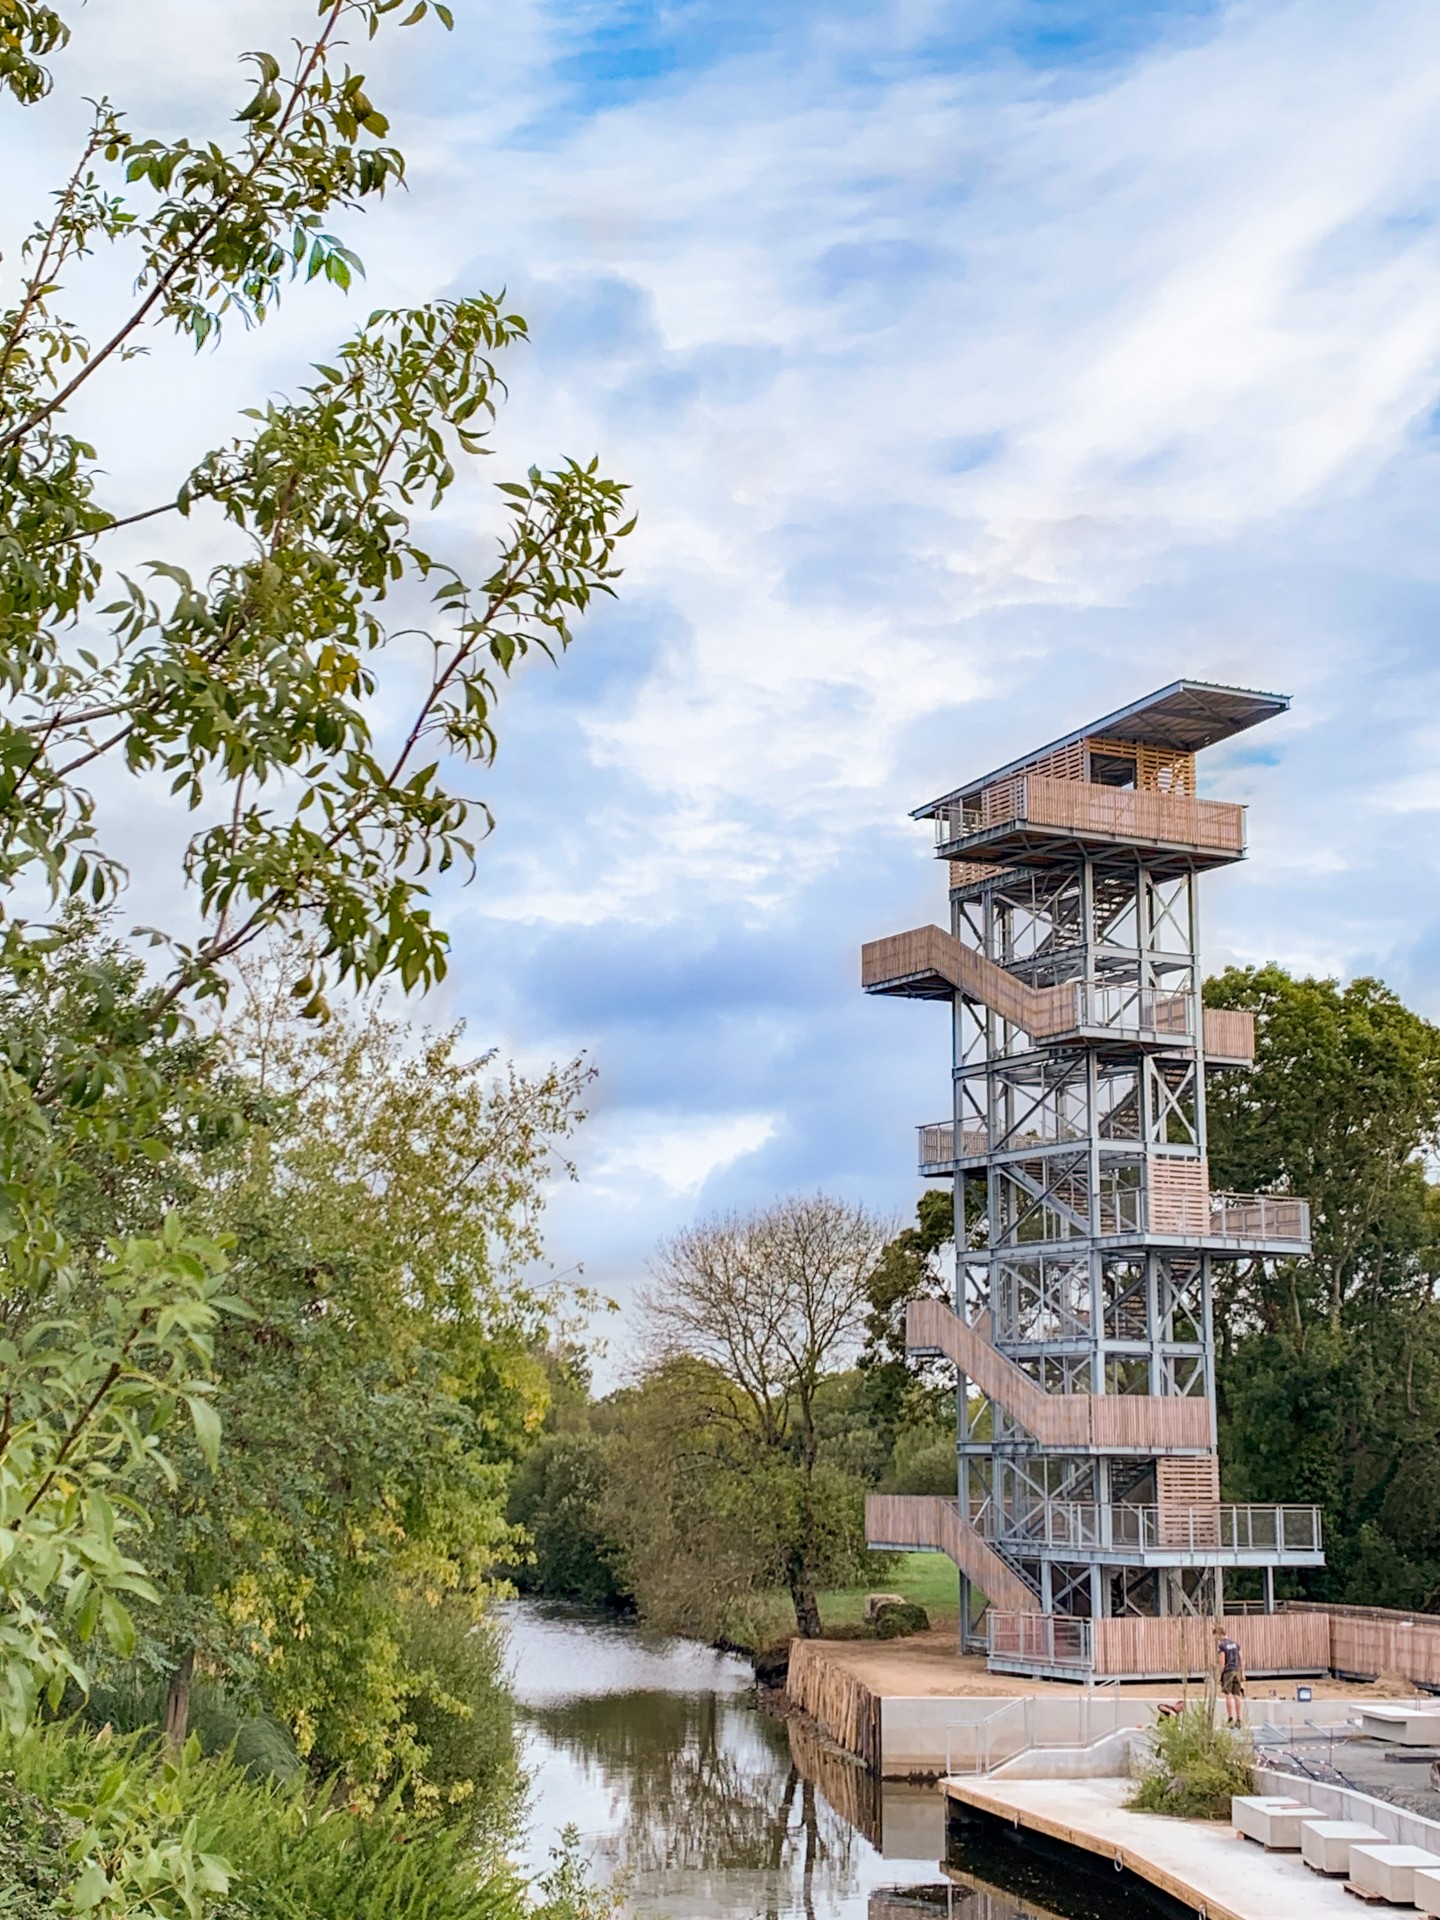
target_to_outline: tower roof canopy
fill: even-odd
[[[998,780],[1020,772],[1069,745],[1093,738],[1141,743],[1188,754],[1214,744],[1287,710],[1290,704],[1289,696],[1183,680],[1173,683],[1124,708],[1077,729],[959,787],[914,811],[912,818],[927,818]]]

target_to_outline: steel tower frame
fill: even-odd
[[[952,1303],[912,1302],[906,1328],[911,1352],[947,1355],[958,1367],[958,1500],[872,1499],[867,1517],[872,1545],[940,1547],[961,1566],[963,1640],[980,1641],[972,1595],[987,1598],[983,1640],[994,1665],[1025,1672],[1109,1670],[1139,1657],[1103,1651],[1110,1621],[1219,1615],[1226,1567],[1260,1567],[1266,1607],[1274,1609],[1274,1568],[1323,1563],[1316,1509],[1223,1505],[1215,1440],[1213,1273],[1219,1261],[1308,1253],[1308,1208],[1298,1197],[1217,1195],[1209,1187],[1205,1103],[1206,1075],[1253,1064],[1255,1027],[1249,1014],[1203,1009],[1198,877],[1245,854],[1244,809],[1196,796],[1196,751],[1286,709],[1285,697],[1181,681],[916,810],[935,823],[937,854],[950,864],[950,929],[923,928],[866,946],[862,982],[869,993],[953,1001],[952,1118],[920,1129],[920,1173],[954,1179],[956,1268]]]

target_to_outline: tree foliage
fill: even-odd
[[[822,1630],[816,1592],[841,1563],[852,1567],[863,1539],[858,1488],[821,1455],[821,1402],[828,1375],[855,1357],[864,1326],[868,1280],[887,1238],[887,1225],[859,1206],[820,1195],[790,1199],[747,1217],[718,1217],[680,1233],[659,1252],[643,1302],[655,1354],[683,1385],[710,1458],[718,1462],[716,1527],[730,1535],[733,1554],[753,1567],[749,1586],[760,1584],[759,1567],[767,1564],[792,1596],[798,1631],[811,1637]],[[637,1594],[646,1591],[634,1552],[629,1563]]]
[[[424,988],[444,975],[447,943],[428,896],[436,874],[468,871],[489,817],[467,796],[472,771],[494,759],[498,689],[520,660],[568,646],[574,620],[614,584],[624,493],[592,460],[523,467],[497,489],[490,543],[474,566],[421,541],[420,524],[491,447],[506,358],[525,341],[525,324],[500,297],[477,292],[366,318],[297,392],[251,409],[231,437],[183,462],[162,498],[122,514],[108,491],[119,460],[75,431],[75,409],[167,337],[200,349],[266,320],[288,287],[319,279],[345,289],[361,265],[334,227],[404,181],[404,162],[346,44],[450,12],[425,0],[327,0],[286,59],[259,51],[228,135],[200,140],[148,136],[102,99],[70,172],[31,231],[0,299],[0,1356],[6,1373],[0,1419],[0,1711],[13,1729],[70,1683],[84,1689],[97,1647],[124,1660],[154,1586],[137,1495],[168,1479],[180,1493],[223,1473],[214,1359],[314,1331],[255,1280],[254,1240],[273,1229],[283,1283],[297,1286],[316,1221],[190,1210],[201,1136],[255,1117],[232,1106],[193,1022],[200,1001],[223,998],[236,959],[271,934],[298,936],[313,961],[294,989],[302,1013],[323,1018],[334,986]],[[140,981],[125,958],[80,963],[66,903],[117,904],[131,857],[126,796],[140,793],[174,823],[189,916],[182,931],[149,931],[154,971]],[[527,1390],[481,1394],[478,1319],[466,1365],[403,1341],[391,1362],[426,1415],[430,1492],[479,1487]],[[16,0],[0,9],[0,84],[23,109],[44,100],[70,28],[52,7]],[[120,1911],[141,1895],[94,1874],[168,1805],[169,1785],[149,1774],[111,1793],[78,1877],[96,1911]],[[350,1383],[389,1450],[395,1487],[402,1423],[373,1349]],[[195,1904],[201,1869],[187,1840],[145,1897],[157,1913]],[[133,269],[101,279],[93,338],[75,320],[88,262],[104,253]],[[244,1322],[223,1246],[232,1230],[262,1318]],[[118,572],[115,536],[143,524],[152,558]],[[491,1548],[478,1522],[463,1560],[472,1570]],[[358,1503],[387,1508],[379,1474]]]
[[[1315,1501],[1325,1510],[1327,1567],[1301,1580],[1316,1597],[1401,1606],[1440,1605],[1440,1311],[1435,1298],[1440,1259],[1440,1193],[1428,1176],[1440,1122],[1440,1033],[1376,980],[1298,980],[1271,966],[1230,970],[1206,985],[1207,1003],[1251,1008],[1258,1022],[1254,1074],[1225,1076],[1209,1095],[1210,1167],[1215,1187],[1295,1193],[1311,1201],[1313,1259],[1241,1263],[1220,1270],[1216,1304],[1225,1482],[1235,1499]]]

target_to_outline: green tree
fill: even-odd
[[[1323,1319],[1334,1332],[1379,1309],[1429,1300],[1440,1265],[1440,1211],[1424,1165],[1440,1138],[1440,1030],[1404,1006],[1395,994],[1373,978],[1358,978],[1342,988],[1333,980],[1297,979],[1273,966],[1228,970],[1206,984],[1206,1004],[1253,1010],[1257,1025],[1256,1070],[1219,1076],[1207,1102],[1212,1183],[1222,1191],[1292,1192],[1310,1201],[1314,1256],[1307,1262],[1244,1265],[1218,1301],[1222,1333],[1250,1325],[1288,1333],[1300,1345]]]
[[[620,1607],[630,1599],[620,1569],[622,1547],[608,1524],[614,1498],[609,1450],[604,1440],[590,1432],[564,1432],[546,1435],[522,1460],[510,1484],[507,1517],[531,1542],[531,1557],[513,1571],[517,1584],[550,1596],[576,1600],[592,1606]]]
[[[181,1743],[194,1665],[235,1689],[250,1685],[293,1731],[301,1752],[346,1775],[355,1790],[377,1789],[400,1770],[423,1777],[426,1757],[415,1734],[408,1620],[427,1605],[477,1619],[493,1564],[510,1543],[504,1516],[505,1471],[540,1424],[548,1397],[540,1349],[552,1304],[517,1279],[541,1251],[538,1224],[546,1181],[566,1168],[562,1142],[577,1122],[585,1071],[579,1060],[531,1079],[461,1052],[461,1029],[412,1038],[378,1012],[307,1028],[269,984],[223,1031],[227,1062],[264,1116],[210,1174],[211,1221],[233,1242],[232,1280],[250,1312],[220,1335],[216,1354],[227,1440],[213,1465],[182,1446],[178,1487],[153,1499],[149,1562],[164,1603],[147,1626],[147,1648],[171,1676],[167,1729]]]
[[[827,1378],[854,1360],[863,1330],[868,1280],[887,1238],[886,1225],[863,1208],[818,1194],[786,1200],[752,1215],[713,1218],[679,1234],[659,1252],[643,1303],[655,1353],[662,1362],[694,1362],[687,1377],[703,1426],[726,1438],[716,1457],[752,1483],[748,1495],[736,1488],[737,1504],[764,1513],[763,1526],[747,1511],[740,1532],[753,1539],[769,1534],[780,1580],[791,1596],[799,1633],[811,1637],[822,1631],[816,1592],[842,1561],[855,1562],[857,1541],[863,1542],[859,1486],[822,1456],[822,1412]]]
[[[1291,1192],[1310,1200],[1314,1254],[1309,1260],[1243,1262],[1220,1268],[1216,1302],[1223,1463],[1227,1493],[1238,1499],[1315,1501],[1325,1509],[1327,1568],[1301,1580],[1315,1597],[1405,1606],[1440,1605],[1440,1317],[1434,1290],[1440,1266],[1440,1194],[1427,1176],[1440,1122],[1440,1033],[1378,982],[1295,979],[1275,966],[1230,970],[1206,985],[1207,1004],[1251,1008],[1257,1019],[1256,1070],[1218,1078],[1208,1099],[1211,1180],[1218,1189]]]
[[[821,1586],[851,1584],[871,1565],[863,1537],[863,1484],[821,1454],[808,1469],[792,1448],[768,1444],[757,1432],[752,1408],[743,1391],[708,1362],[681,1355],[653,1367],[639,1384],[610,1397],[595,1412],[596,1425],[609,1436],[609,1493],[600,1520],[618,1542],[624,1579],[647,1623],[722,1643],[753,1644],[766,1598],[779,1586],[792,1590],[798,1562],[812,1601]],[[809,1618],[812,1633],[822,1630],[817,1603]]]
[[[291,281],[349,285],[359,261],[331,227],[404,179],[383,114],[340,49],[394,22],[406,0],[328,0],[288,61],[260,51],[231,136],[198,142],[141,136],[102,100],[73,167],[27,239],[0,318],[0,971],[17,995],[45,998],[70,935],[53,909],[69,897],[113,903],[136,850],[124,836],[126,778],[188,810],[194,824],[180,859],[192,931],[152,937],[162,970],[128,1026],[95,1012],[40,1055],[0,1043],[0,1363],[7,1375],[0,1431],[0,1718],[13,1727],[87,1674],[80,1650],[99,1639],[124,1656],[134,1640],[127,1600],[149,1598],[130,1494],[168,1465],[179,1406],[213,1467],[220,1433],[210,1378],[217,1325],[235,1306],[219,1248],[172,1211],[158,1233],[68,1237],[79,1187],[104,1186],[95,1163],[161,1159],[176,1086],[152,1044],[186,1042],[194,1003],[222,993],[234,958],[274,929],[304,929],[317,959],[298,991],[305,1012],[323,1014],[328,990],[393,977],[408,991],[442,977],[447,947],[426,893],[432,875],[472,863],[479,816],[465,797],[467,767],[493,759],[498,683],[532,650],[556,654],[595,595],[612,590],[623,494],[590,460],[500,483],[500,526],[478,571],[419,544],[414,525],[487,450],[502,388],[499,359],[525,337],[523,320],[483,293],[370,316],[297,393],[254,409],[234,437],[190,463],[164,497],[124,517],[105,504],[106,476],[121,463],[72,430],[73,409],[166,333],[199,347],[266,319]],[[0,20],[0,85],[21,108],[44,98],[69,28],[52,7],[16,0]],[[75,320],[75,281],[102,251],[123,262],[99,289],[133,288],[86,339]],[[141,520],[173,541],[138,580],[115,573],[108,535]],[[80,1871],[97,1911],[120,1911],[125,1889],[106,1880],[95,1856]],[[192,549],[221,555],[201,577],[184,565]],[[82,1135],[90,1161],[82,1181],[66,1147]],[[419,0],[399,24],[450,15]],[[416,638],[430,657],[415,691]],[[181,1847],[175,1887],[195,1871]]]
[[[942,1364],[917,1364],[907,1356],[905,1341],[905,1309],[910,1300],[927,1296],[949,1301],[954,1288],[938,1268],[936,1255],[954,1238],[954,1195],[949,1189],[928,1189],[919,1200],[915,1224],[903,1228],[886,1243],[866,1282],[865,1341],[857,1362],[865,1378],[865,1398],[872,1419],[890,1450],[905,1427],[933,1426],[953,1394],[953,1371]]]

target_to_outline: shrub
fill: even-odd
[[[226,1755],[251,1776],[290,1781],[304,1770],[289,1731],[264,1713],[246,1711],[230,1697],[222,1683],[197,1678],[191,1690],[189,1728],[206,1756]],[[97,1732],[105,1728],[122,1735],[159,1732],[164,1723],[167,1688],[165,1681],[120,1677],[109,1683],[94,1686],[86,1699],[75,1704],[79,1717]]]
[[[460,1816],[477,1843],[508,1840],[520,1817],[523,1780],[511,1698],[506,1684],[504,1643],[498,1627],[488,1618],[475,1623],[469,1604],[452,1595],[433,1607],[418,1601],[406,1608],[405,1662],[415,1681],[406,1709],[423,1755],[424,1780],[442,1807]]]
[[[356,1812],[304,1781],[257,1781],[227,1759],[196,1759],[179,1770],[180,1819],[195,1821],[197,1844],[230,1865],[231,1891],[206,1910],[217,1920],[604,1920],[609,1898],[590,1883],[574,1840],[561,1849],[539,1907],[528,1906],[523,1886],[508,1869],[483,1866],[465,1829],[422,1820],[395,1799],[370,1814]],[[47,1920],[74,1912],[62,1891],[74,1873],[67,1855],[74,1825],[57,1814],[73,1796],[94,1795],[101,1778],[119,1768],[138,1781],[160,1764],[156,1744],[142,1736],[95,1736],[73,1724],[30,1730],[18,1739],[0,1742],[0,1897],[24,1895],[19,1904],[0,1905],[8,1920]]]
[[[887,1603],[877,1608],[873,1622],[874,1636],[881,1639],[903,1637],[928,1630],[930,1623],[925,1608],[917,1602]]]
[[[20,1788],[12,1772],[0,1776],[0,1913],[10,1920],[58,1920],[64,1909],[57,1903],[69,1874],[68,1848],[71,1823],[50,1812],[38,1797]]]
[[[1128,1804],[1135,1809],[1188,1818],[1229,1819],[1231,1796],[1253,1793],[1252,1746],[1248,1734],[1215,1722],[1213,1700],[1208,1698],[1201,1704],[1187,1706],[1177,1716],[1161,1718],[1154,1730],[1155,1749]]]
[[[522,1461],[512,1480],[506,1518],[529,1531],[533,1544],[533,1560],[512,1570],[516,1584],[553,1597],[567,1598],[598,1606],[622,1607],[630,1600],[619,1570],[621,1551],[606,1523],[606,1506],[612,1478],[605,1441],[587,1432],[547,1435]]]

